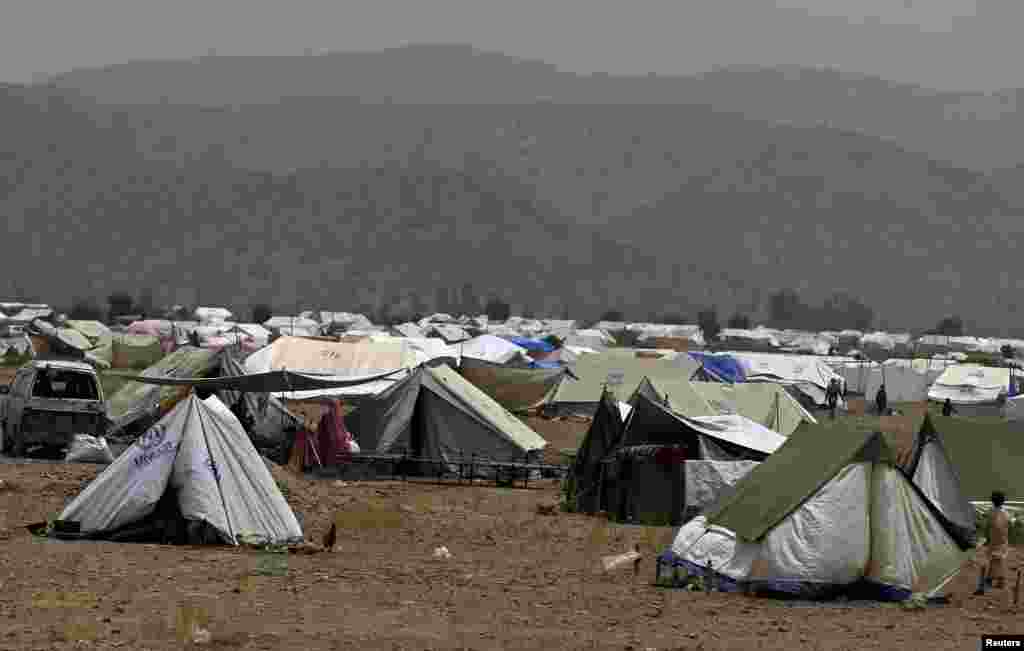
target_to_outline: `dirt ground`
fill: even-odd
[[[968,569],[954,587],[957,604],[910,611],[894,606],[802,605],[736,595],[694,593],[653,587],[653,552],[670,544],[673,529],[615,525],[586,515],[538,515],[537,505],[557,500],[557,488],[518,489],[393,482],[342,483],[304,479],[273,469],[311,540],[319,542],[334,518],[340,525],[335,553],[281,555],[232,549],[57,541],[32,537],[23,525],[51,518],[101,470],[96,466],[35,463],[0,465],[4,485],[0,497],[0,649],[383,649],[631,649],[977,649],[981,633],[1024,633],[1024,616],[1009,610],[1009,592],[971,598],[978,570]],[[645,555],[637,577],[629,567],[606,574],[599,570],[599,556],[627,551],[636,543]],[[177,631],[189,612],[213,637],[202,647],[179,641]],[[444,544],[452,558],[436,560],[431,553]]]

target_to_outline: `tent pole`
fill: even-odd
[[[213,456],[205,426],[204,418],[202,413],[197,411],[201,427],[203,433],[204,441],[210,460],[214,476],[218,489],[218,493],[221,499],[222,505],[227,522],[230,536],[234,539],[237,545],[237,540],[231,524],[230,516],[223,493],[220,480],[220,474]],[[191,408],[195,409],[194,402]]]

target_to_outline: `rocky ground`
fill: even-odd
[[[16,463],[0,465],[0,649],[379,649],[609,649],[641,651],[645,649],[977,649],[981,633],[1024,632],[1024,619],[1009,603],[1009,591],[972,597],[978,570],[968,567],[952,589],[954,604],[911,611],[891,605],[801,604],[723,594],[704,594],[653,587],[653,553],[670,543],[673,529],[614,525],[590,516],[539,514],[537,506],[557,500],[557,487],[549,482],[527,489],[392,482],[345,483],[298,478],[277,467],[273,471],[312,540],[319,541],[333,520],[340,525],[336,552],[301,555],[230,549],[57,541],[32,537],[24,525],[51,518],[103,468],[89,465]],[[638,576],[631,567],[602,573],[599,557],[629,550],[636,543],[644,554]],[[186,621],[195,621],[209,634],[182,643],[178,631],[193,631]],[[432,552],[443,544],[452,553],[449,559],[435,559]]]

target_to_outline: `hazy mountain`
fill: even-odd
[[[423,45],[366,53],[341,53],[302,57],[205,57],[190,61],[156,61],[119,64],[100,69],[75,70],[52,79],[59,87],[75,88],[107,104],[184,104],[214,106],[255,104],[278,105],[284,97],[349,97],[369,104],[522,105],[539,101],[579,105],[616,105],[625,124],[638,118],[631,107],[655,104],[699,104],[757,119],[805,125],[825,124],[897,141],[900,145],[955,164],[984,169],[1011,166],[1024,160],[1020,153],[1024,139],[1024,120],[1018,110],[1022,92],[1012,89],[997,94],[940,92],[865,76],[793,67],[770,69],[739,65],[692,77],[583,75],[560,71],[545,63],[478,51],[467,46]],[[308,105],[292,102],[293,116],[281,108],[276,114],[293,125]]]
[[[617,304],[637,312],[642,308],[671,309],[679,286],[667,281],[673,261],[658,261],[639,250],[619,245],[592,228],[578,226],[536,196],[531,187],[479,162],[472,170],[450,169],[424,159],[350,169],[302,170],[286,176],[236,169],[212,153],[183,165],[147,160],[135,151],[133,132],[95,122],[81,103],[52,92],[7,88],[0,99],[6,120],[0,130],[0,178],[5,180],[0,208],[8,223],[8,235],[0,243],[0,257],[10,278],[17,277],[28,290],[57,304],[88,294],[101,298],[116,288],[137,292],[152,286],[157,300],[233,305],[246,313],[249,305],[268,300],[283,310],[314,306],[344,309],[417,293],[430,305],[437,289],[472,283],[481,297],[493,291],[520,306],[547,313],[595,311]],[[624,275],[608,271],[608,261],[631,259]]]
[[[480,296],[494,290],[515,304],[554,314],[594,315],[607,308],[625,308],[636,318],[715,305],[724,313],[760,302],[774,289],[794,286],[815,302],[837,289],[862,297],[892,326],[921,327],[955,310],[971,325],[1007,331],[1016,320],[1016,280],[1011,271],[1021,224],[1018,198],[1003,186],[1010,181],[951,167],[876,138],[829,129],[771,125],[703,107],[641,107],[633,130],[624,130],[612,107],[595,107],[588,122],[574,106],[527,107],[519,125],[543,124],[566,170],[573,159],[584,171],[585,189],[598,186],[586,170],[601,169],[600,155],[642,150],[646,127],[653,134],[674,119],[671,143],[651,141],[649,152],[671,153],[673,162],[659,166],[624,160],[616,171],[606,169],[606,192],[629,186],[621,170],[661,168],[660,195],[643,206],[626,207],[596,228],[545,197],[544,185],[508,172],[510,157],[482,153],[449,163],[435,152],[453,146],[458,118],[468,121],[461,148],[496,115],[483,108],[476,127],[462,108],[440,106],[430,109],[452,121],[430,147],[415,149],[419,127],[393,133],[391,159],[338,169],[328,166],[283,174],[237,169],[214,147],[174,163],[138,153],[134,117],[99,120],[103,110],[54,90],[11,87],[0,98],[6,119],[0,129],[0,210],[9,224],[0,252],[8,273],[54,303],[88,292],[99,297],[114,289],[153,286],[158,300],[225,304],[241,308],[266,299],[282,307],[315,305],[340,309],[415,292],[431,304],[436,287],[457,287],[471,281]],[[356,125],[369,133],[362,142],[346,119],[337,120],[351,150],[372,152],[374,137],[407,113],[387,117],[387,107],[376,107],[386,117],[376,124],[366,113]],[[560,129],[584,137],[592,129],[594,149],[556,138]],[[602,124],[619,139],[600,136]]]

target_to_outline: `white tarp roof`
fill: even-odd
[[[971,364],[959,364],[947,368],[934,382],[927,395],[930,400],[942,402],[949,398],[954,404],[974,404],[996,402],[1001,394],[1005,394],[1009,392],[1010,369],[987,367]]]
[[[177,490],[180,510],[186,519],[205,521],[219,532],[226,543],[237,544],[241,533],[278,543],[302,540],[302,530],[295,516],[237,418],[214,395],[202,402],[193,394],[179,404],[124,452],[76,497],[61,513],[60,519],[80,522],[82,532],[106,532],[141,520],[152,513],[158,501],[169,487]]]
[[[745,368],[748,379],[763,376],[773,377],[791,382],[811,384],[821,389],[826,389],[832,378],[843,379],[829,365],[814,356],[802,355],[790,355],[767,353],[730,352],[729,355],[741,361]]]
[[[503,364],[508,362],[518,357],[525,357],[529,355],[527,350],[505,339],[489,334],[485,334],[466,341],[457,346],[463,356]]]
[[[723,415],[694,417],[685,419],[687,423],[703,433],[714,438],[738,445],[745,448],[768,454],[773,453],[786,442],[786,437],[779,433],[767,428],[752,420],[737,414],[727,414]]]

